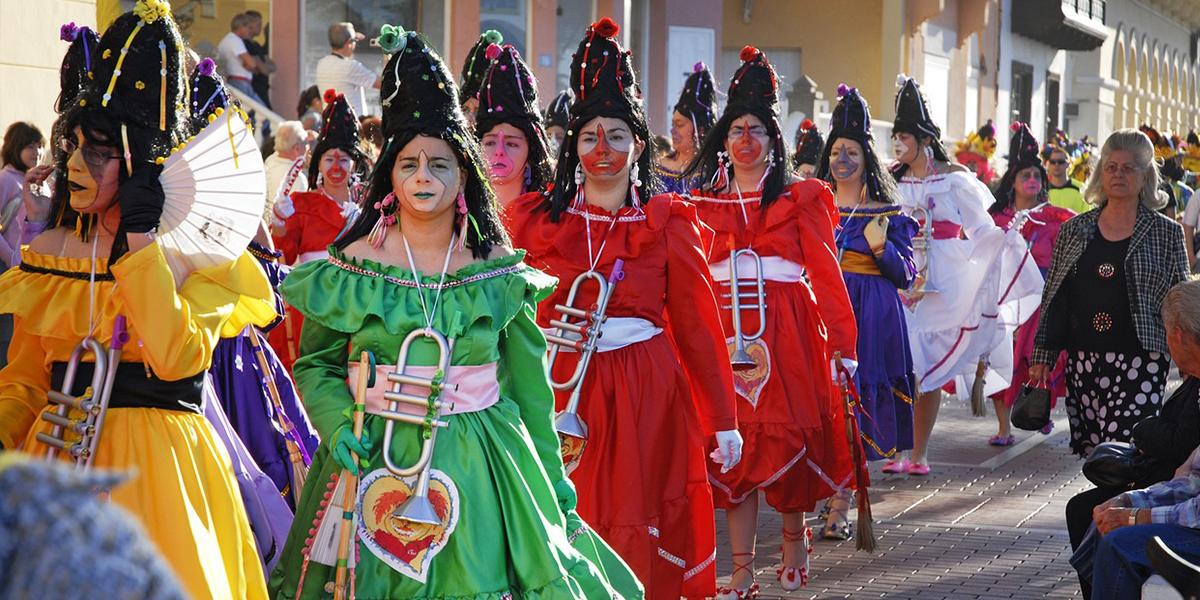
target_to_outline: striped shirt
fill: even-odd
[[[366,100],[364,88],[372,87],[377,78],[377,74],[356,60],[331,53],[318,61],[316,68],[316,84],[322,94],[329,89],[333,89],[344,95],[358,117],[366,116]]]
[[[1125,493],[1134,508],[1151,508],[1151,523],[1170,524],[1200,529],[1200,448],[1196,448],[1172,480],[1152,485],[1142,490],[1133,491]]]

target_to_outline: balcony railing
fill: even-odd
[[[1103,23],[1105,19],[1106,0],[1062,0],[1062,5],[1075,11],[1081,16],[1089,17]]]

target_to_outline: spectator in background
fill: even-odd
[[[378,117],[366,117],[361,120],[360,127],[361,143],[363,150],[369,157],[373,163],[379,156],[382,150],[385,141],[382,130],[382,120]]]
[[[1068,172],[1071,160],[1065,150],[1056,146],[1049,146],[1042,152],[1049,181],[1048,196],[1051,205],[1071,210],[1080,215],[1094,208],[1083,199],[1083,183],[1070,178]]]
[[[1185,247],[1188,255],[1189,267],[1194,271],[1197,258],[1196,250],[1197,242],[1195,234],[1200,225],[1200,195],[1200,191],[1195,191],[1189,199],[1187,203],[1181,222],[1183,226],[1185,234]]]
[[[218,64],[222,67],[227,86],[242,92],[260,103],[266,104],[252,86],[253,75],[261,69],[259,60],[249,53],[245,40],[250,37],[253,18],[244,13],[240,13],[231,19],[231,31],[218,44]]]
[[[319,132],[321,126],[322,120],[321,116],[324,109],[324,104],[321,91],[317,85],[312,85],[301,93],[297,109],[297,113],[298,119],[307,130]]]
[[[256,60],[257,64],[252,79],[252,87],[267,108],[274,110],[270,103],[270,87],[269,76],[277,70],[276,64],[268,55],[267,48],[254,39],[263,33],[263,16],[259,11],[250,10],[243,13],[250,19],[249,28],[249,36],[244,39],[247,50]]]
[[[316,139],[316,133],[305,129],[299,121],[286,121],[279,125],[274,136],[275,151],[264,160],[267,201],[264,213],[265,223],[272,223],[275,204],[277,199],[293,190],[309,190],[308,180],[304,172],[303,164],[291,185],[281,194],[280,189],[287,179],[293,163],[306,155],[309,143]]]
[[[367,116],[367,105],[364,87],[379,89],[381,84],[381,77],[358,61],[353,58],[357,43],[364,39],[364,35],[355,31],[353,24],[348,22],[340,22],[329,26],[328,39],[332,49],[331,54],[319,60],[316,69],[316,84],[321,92],[332,89],[344,95],[358,116]]]
[[[22,186],[27,171],[40,163],[46,143],[44,136],[36,126],[26,122],[16,122],[9,126],[4,135],[3,144],[0,148],[0,228],[0,260],[3,264],[0,268],[6,268],[19,263],[20,231],[20,223],[24,219],[22,197]]]

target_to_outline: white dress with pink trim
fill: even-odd
[[[958,390],[973,383],[980,357],[985,357],[989,365],[984,391],[989,394],[1008,388],[1012,374],[1012,331],[1036,309],[1043,281],[1020,235],[1009,235],[995,224],[986,209],[994,200],[989,190],[969,172],[953,172],[920,179],[905,177],[898,182],[899,203],[905,213],[911,215],[915,206],[927,208],[934,222],[925,295],[908,309],[907,319],[918,386],[922,393],[937,390],[960,375]],[[914,258],[919,268],[925,264],[926,253],[916,249]]]

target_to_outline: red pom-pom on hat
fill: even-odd
[[[743,62],[747,62],[753,59],[760,54],[759,50],[753,46],[745,46],[740,53],[740,58]]]
[[[610,17],[605,17],[593,25],[593,31],[598,35],[605,37],[615,37],[619,31],[619,26]]]
[[[816,128],[814,122],[806,118],[801,122],[800,127],[803,130],[810,130]]]
[[[328,104],[334,102],[338,95],[335,89],[331,88],[325,91],[323,97],[324,102]]]
[[[500,46],[496,44],[490,44],[487,48],[485,52],[485,57],[490,60],[494,60],[500,56],[502,52],[502,50]]]
[[[1022,125],[1018,122],[1014,122],[1010,124],[1010,129],[1012,132],[1016,132],[1020,130]]]

